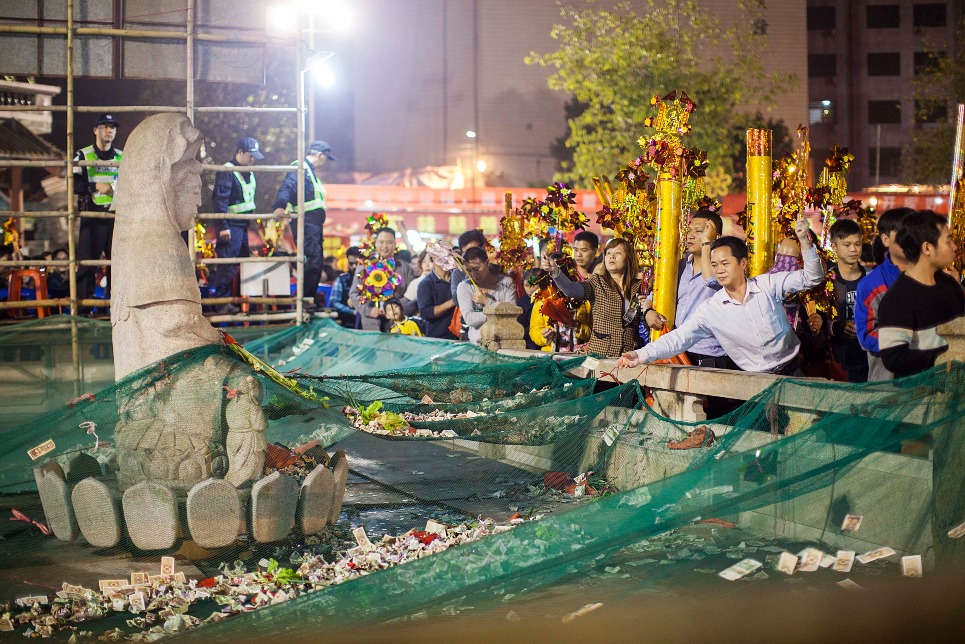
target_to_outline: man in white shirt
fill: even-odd
[[[786,295],[815,287],[824,280],[824,270],[808,235],[809,225],[802,216],[795,224],[795,233],[800,242],[804,261],[804,270],[762,275],[748,279],[746,273],[748,250],[744,241],[732,236],[720,237],[711,245],[711,266],[721,290],[698,307],[694,314],[675,330],[641,349],[625,353],[618,362],[618,367],[630,367],[672,357],[688,349],[702,339],[715,338],[727,354],[742,370],[787,375],[801,375],[798,365],[799,342],[784,312],[782,302]]]

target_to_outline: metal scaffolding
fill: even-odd
[[[63,36],[66,40],[66,105],[5,105],[3,111],[17,112],[66,111],[66,154],[62,162],[0,160],[0,167],[45,167],[64,166],[66,170],[67,211],[0,211],[0,218],[66,218],[68,235],[68,260],[22,260],[0,261],[0,267],[47,267],[68,266],[69,298],[5,302],[0,302],[0,310],[62,306],[68,302],[71,315],[77,315],[80,307],[109,306],[110,300],[80,298],[77,289],[77,267],[82,266],[110,266],[110,260],[77,260],[76,233],[80,218],[115,218],[112,212],[78,211],[74,191],[74,168],[78,167],[123,165],[115,162],[99,161],[75,161],[74,122],[76,113],[109,112],[183,112],[193,123],[196,113],[212,112],[227,113],[291,114],[296,117],[297,161],[297,208],[291,215],[296,227],[294,256],[234,258],[205,258],[196,256],[193,229],[189,234],[189,250],[196,265],[238,264],[250,262],[273,263],[295,263],[297,280],[295,297],[202,298],[202,304],[217,305],[230,303],[268,305],[295,305],[295,310],[275,313],[224,315],[208,315],[212,322],[242,321],[269,322],[294,320],[300,325],[303,319],[305,170],[305,94],[303,36],[304,26],[300,20],[296,36],[283,38],[266,35],[197,33],[196,11],[199,0],[186,0],[185,31],[80,27],[75,24],[73,0],[64,0],[67,15],[62,26],[0,25],[0,34]],[[182,106],[147,105],[82,106],[74,105],[74,36],[108,36],[118,39],[179,40],[185,43],[186,81],[186,104]],[[295,108],[228,106],[195,106],[195,49],[198,42],[268,45],[294,47],[297,99]],[[272,173],[287,173],[293,170],[291,165],[259,165],[244,167],[245,171]],[[231,214],[233,219],[271,219],[274,213]],[[236,171],[237,167],[225,165],[203,165],[203,172]],[[226,213],[198,213],[201,220],[224,219]]]

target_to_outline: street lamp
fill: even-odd
[[[470,171],[472,176],[471,187],[471,200],[474,204],[476,200],[476,179],[477,169],[478,137],[476,131],[471,129],[466,131],[466,137],[471,141],[471,162]]]

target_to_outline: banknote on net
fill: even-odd
[[[951,529],[948,533],[949,538],[957,539],[965,536],[965,521],[963,523]]]
[[[799,561],[798,570],[802,572],[814,572],[819,569],[821,560],[824,556],[823,552],[815,548],[807,548],[798,553]]]
[[[131,572],[131,585],[143,585],[149,583],[149,573],[145,572]]]
[[[739,579],[762,567],[762,563],[752,559],[745,559],[718,573],[719,576],[730,581],[734,581]]]
[[[788,552],[782,552],[779,556],[776,568],[779,571],[789,575],[793,575],[796,569],[798,558],[794,555]]]
[[[838,550],[837,553],[836,559],[833,565],[833,570],[837,572],[846,573],[851,571],[856,555],[855,551]]]
[[[910,556],[903,556],[901,559],[902,576],[908,577],[919,578],[923,576],[923,568],[921,555],[914,555]]]
[[[35,460],[55,449],[55,445],[53,440],[48,439],[48,440],[41,444],[28,450],[28,456],[33,460]]]
[[[842,523],[841,530],[846,531],[857,532],[860,528],[863,519],[863,515],[853,515],[847,514]]]
[[[891,556],[896,554],[896,551],[889,547],[883,547],[878,549],[871,551],[857,557],[857,561],[863,564],[866,564],[873,561]]]
[[[834,564],[836,560],[835,556],[827,554],[823,554],[822,558],[819,564],[820,568],[827,568]]]
[[[837,585],[847,590],[863,590],[863,587],[858,584],[850,579],[845,579],[838,582],[837,581]]]
[[[366,534],[364,527],[360,526],[352,530],[353,535],[356,539],[359,546],[366,550],[372,549],[373,546]]]

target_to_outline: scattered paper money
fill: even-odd
[[[906,577],[919,578],[923,577],[923,568],[921,555],[914,555],[910,556],[903,556],[901,559],[901,563],[902,575]]]
[[[814,572],[818,570],[822,559],[825,556],[823,552],[814,548],[807,548],[798,553],[799,561],[798,570],[802,572]]]
[[[844,519],[841,528],[842,531],[846,531],[857,532],[859,529],[863,520],[863,515],[853,515],[847,514]]]
[[[777,562],[776,569],[779,571],[792,576],[795,571],[798,562],[798,558],[789,552],[782,552],[779,557]]]
[[[729,581],[735,581],[758,569],[764,565],[760,562],[752,559],[745,559],[718,573],[719,576]]]
[[[583,361],[584,362],[580,365],[588,370],[594,371],[599,368],[599,360],[593,357],[588,357]]]
[[[367,536],[364,527],[360,526],[352,530],[353,535],[356,539],[358,545],[364,549],[371,549],[374,547]]]
[[[873,561],[891,556],[896,554],[896,551],[889,547],[883,547],[869,552],[859,556],[855,559],[862,564],[866,564]]]
[[[140,591],[131,594],[129,605],[130,612],[135,613],[140,613],[146,611],[146,601],[144,593]]]
[[[29,608],[35,604],[48,605],[48,597],[45,595],[40,595],[38,596],[30,596],[16,599],[15,602],[19,605]]]
[[[166,576],[173,576],[175,571],[175,561],[174,557],[167,556],[161,558],[160,574]]]
[[[855,551],[849,551],[839,550],[837,553],[836,559],[833,565],[833,570],[837,572],[846,573],[850,572],[853,566],[856,554]]]
[[[823,555],[819,564],[820,568],[828,568],[836,562],[836,557],[828,554],[823,554]]]
[[[838,582],[837,581],[837,585],[847,590],[863,590],[863,587],[849,579],[845,579]]]
[[[15,630],[14,624],[10,618],[0,618],[0,632],[11,631]]]
[[[131,585],[141,585],[149,583],[149,574],[146,572],[131,572]]]
[[[438,534],[440,536],[444,538],[446,537],[448,533],[445,525],[439,522],[430,519],[427,522],[425,528],[425,532]]]
[[[957,539],[965,536],[965,521],[963,523],[955,527],[948,532],[948,535],[950,538]]]
[[[49,439],[47,441],[35,447],[28,450],[28,456],[33,460],[35,460],[50,452],[55,449],[55,443]]]
[[[128,585],[128,579],[109,579],[107,580],[100,580],[98,581],[100,592],[105,595],[109,595],[117,589]]]
[[[182,572],[176,572],[174,575],[174,581],[177,583],[184,584],[188,583],[185,574]]]
[[[591,603],[593,604],[588,604],[581,608],[562,617],[562,623],[568,623],[593,611],[603,606],[603,603]]]

